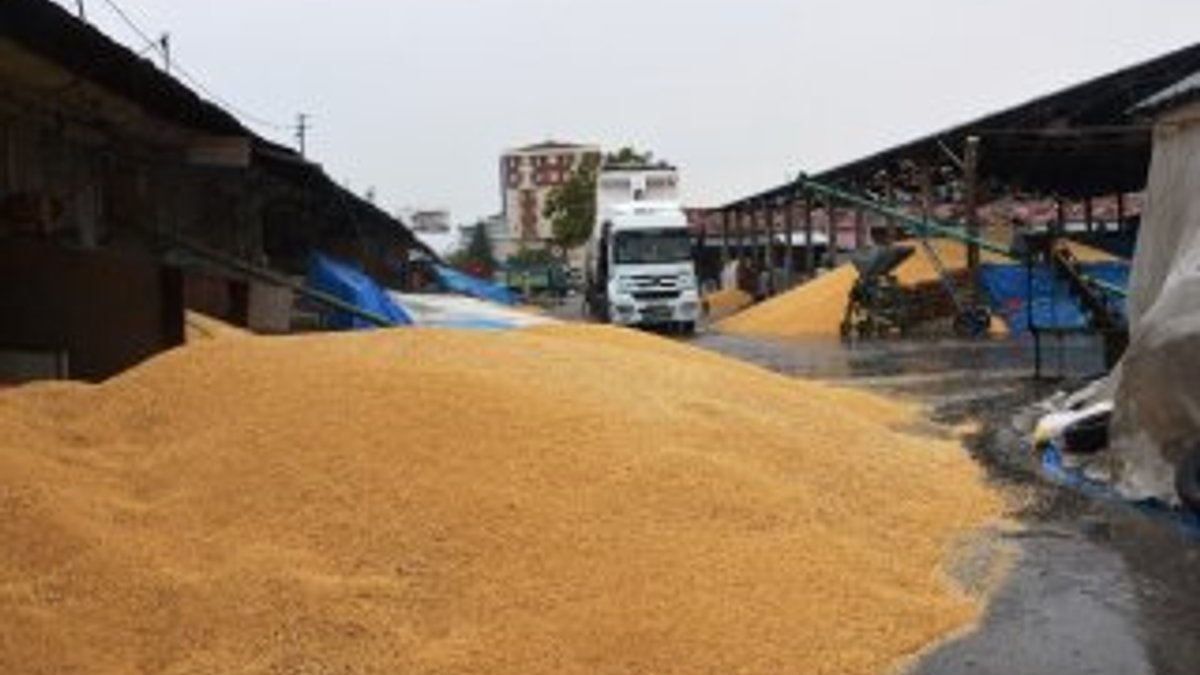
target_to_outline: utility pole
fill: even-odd
[[[309,115],[305,113],[300,113],[297,115],[296,136],[301,157],[305,157],[306,147],[306,141],[307,133],[310,127],[309,122]]]
[[[85,9],[84,0],[76,0],[77,13],[79,20],[86,22],[86,16]]]
[[[163,32],[159,39],[158,45],[162,54],[164,71],[170,72],[171,66],[170,43],[170,34],[167,32]]]

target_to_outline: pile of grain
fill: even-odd
[[[42,384],[0,393],[0,672],[177,673],[874,673],[975,618],[978,606],[943,580],[940,564],[956,536],[997,514],[1000,505],[955,443],[898,434],[913,412],[865,394],[794,381],[661,339],[608,328],[562,326],[513,332],[461,332],[415,329],[326,336],[208,340],[176,350],[102,385]]]
[[[719,331],[729,333],[788,337],[810,335],[830,336],[839,334],[839,328],[844,316],[850,292],[858,276],[853,265],[846,263],[808,282],[724,319],[715,325]]]
[[[186,310],[184,324],[185,330],[185,338],[187,342],[243,336],[250,334],[247,330],[217,318],[196,311]]]
[[[937,269],[926,250],[916,240],[904,240],[900,244],[914,247],[917,251],[895,270],[895,274],[900,283],[909,285],[938,279]],[[946,269],[953,271],[965,270],[967,266],[967,247],[963,244],[950,239],[929,239],[929,243]],[[1065,241],[1065,245],[1080,262],[1102,262],[1115,260],[1113,256],[1101,250],[1074,241]],[[980,257],[983,263],[1012,264],[1013,260],[992,252],[983,250]]]
[[[718,290],[703,297],[709,320],[716,321],[739,311],[753,303],[753,298],[748,293],[736,288]]]
[[[822,336],[837,336],[846,310],[850,291],[857,277],[857,272],[849,262],[807,283],[724,319],[717,324],[718,330],[729,333],[783,337]],[[899,282],[906,285],[937,281],[938,277],[937,267],[925,249],[917,241],[905,240],[898,244],[914,247],[917,251],[893,272]],[[960,272],[966,268],[966,247],[962,243],[944,239],[931,239],[930,244],[944,267],[951,272]],[[1077,259],[1083,262],[1105,261],[1114,259],[1102,251],[1071,241],[1068,246]],[[1012,261],[984,250],[981,257],[983,262],[1004,264]],[[990,333],[1003,334],[1005,330],[1001,320],[994,318]]]

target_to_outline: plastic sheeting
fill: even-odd
[[[1033,267],[1032,307],[1030,307],[1029,269],[1022,265],[983,264],[980,269],[980,281],[987,294],[992,309],[1003,317],[1012,335],[1021,335],[1028,331],[1031,313],[1034,326],[1041,329],[1072,330],[1086,328],[1088,319],[1078,299],[1070,291],[1066,282],[1055,276],[1049,266],[1041,265]],[[1128,264],[1121,262],[1102,262],[1081,264],[1084,274],[1119,287],[1126,287],[1130,273]]]
[[[1131,323],[1130,346],[1113,375],[1114,404],[1113,450],[1120,464],[1122,488],[1132,497],[1173,497],[1172,481],[1175,466],[1186,452],[1200,441],[1200,106],[1162,117],[1156,125],[1145,206],[1131,276],[1128,309]]]
[[[472,276],[442,265],[435,265],[434,268],[440,284],[447,290],[469,296],[505,305],[517,305],[517,297],[512,291],[505,287]]]
[[[481,330],[498,330],[519,328],[557,322],[551,318],[473,298],[449,294],[409,294],[389,291],[389,295],[412,319],[416,325]]]
[[[325,293],[367,312],[375,314],[397,326],[411,324],[411,319],[388,295],[384,289],[365,273],[349,265],[341,263],[321,254],[314,254],[310,262],[306,283],[308,287]],[[348,311],[326,308],[326,327],[336,329],[363,329],[380,327],[373,323]]]

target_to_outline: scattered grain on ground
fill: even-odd
[[[710,321],[717,321],[741,310],[753,303],[753,297],[739,289],[731,288],[717,291],[704,296],[704,300]]]
[[[604,327],[557,326],[510,333],[410,329],[339,335],[202,341],[168,353],[102,385],[40,384],[0,393],[0,672],[177,673],[875,673],[977,616],[977,602],[948,583],[941,564],[960,536],[996,515],[1002,506],[956,443],[897,433],[914,410],[862,393],[797,381],[655,337]]]

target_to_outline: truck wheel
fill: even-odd
[[[689,337],[695,335],[696,331],[696,321],[684,321],[679,324],[680,332],[683,336],[687,336]]]
[[[1200,514],[1200,447],[1193,447],[1192,451],[1185,457],[1176,469],[1175,480],[1176,490],[1183,504],[1189,509],[1196,513]]]
[[[953,326],[954,332],[958,337],[974,339],[983,336],[986,332],[990,323],[990,312],[984,307],[970,307],[957,314],[954,319]]]

